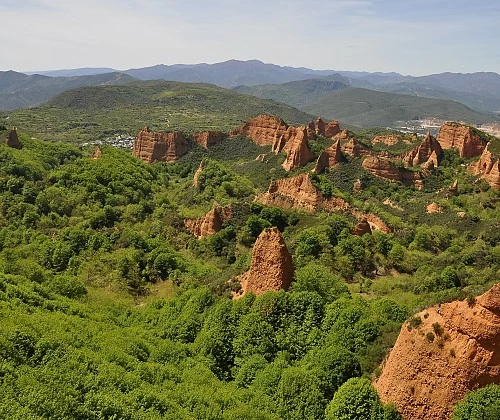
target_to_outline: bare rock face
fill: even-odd
[[[324,136],[328,138],[330,138],[334,137],[340,133],[341,133],[339,122],[335,120],[333,120],[326,124],[325,128],[325,132]],[[346,131],[348,130],[343,130]]]
[[[362,179],[358,179],[354,182],[353,187],[353,192],[359,192],[363,191],[363,184],[361,180]]]
[[[405,154],[401,157],[406,167],[416,167],[425,164],[429,168],[438,166],[438,160],[442,154],[442,149],[437,139],[428,132],[422,143]]]
[[[443,208],[438,204],[434,202],[433,202],[426,207],[426,212],[430,214],[437,213],[441,213],[443,212]]]
[[[362,236],[365,234],[372,234],[372,231],[369,223],[367,219],[362,219],[361,221],[356,224],[352,230],[352,235]]]
[[[179,132],[167,133],[160,133],[151,131],[147,126],[139,132],[134,144],[132,155],[148,163],[159,162],[171,162],[187,153],[191,148],[189,140],[185,138],[183,134]]]
[[[314,154],[310,149],[307,142],[307,131],[306,127],[300,127],[293,130],[288,130],[286,134],[292,132],[285,145],[282,150],[287,153],[287,157],[282,166],[287,171],[293,170],[303,166],[314,158]]]
[[[374,156],[370,156],[365,159],[362,164],[362,167],[374,175],[390,181],[414,181],[421,180],[421,176],[418,172],[414,172],[398,168],[391,160]]]
[[[202,147],[207,148],[221,141],[225,138],[225,134],[219,131],[204,131],[206,132],[194,133],[191,137],[194,141]]]
[[[196,219],[186,219],[184,222],[185,228],[199,239],[208,236],[213,235],[220,231],[224,222],[232,218],[232,210],[230,206],[220,207],[216,206],[204,216]]]
[[[438,138],[440,145],[444,149],[458,148],[461,157],[467,158],[481,155],[486,145],[486,142],[480,138],[478,134],[470,127],[465,125],[452,122],[449,122],[442,125],[439,131]]]
[[[22,144],[21,144],[17,134],[17,131],[18,130],[14,129],[10,131],[8,136],[6,140],[6,145],[9,147],[17,149],[21,149],[22,148]]]
[[[318,135],[325,136],[325,124],[321,117],[319,117],[316,122],[316,134]]]
[[[500,384],[500,282],[473,302],[456,301],[431,307],[417,314],[413,319],[420,322],[405,323],[376,383],[375,387],[384,403],[393,402],[406,420],[437,420],[448,419],[456,403],[462,399],[467,392],[489,384]]]
[[[241,135],[248,137],[257,144],[262,146],[267,145],[273,145],[275,139],[279,139],[288,129],[288,125],[280,118],[267,115],[260,115],[249,120],[240,128],[233,130],[229,133],[230,136]]]
[[[102,152],[100,148],[101,147],[97,147],[92,157],[92,159],[96,160],[101,158],[102,156]]]
[[[345,154],[356,158],[369,156],[372,154],[372,150],[354,139],[351,139],[350,141],[343,145],[342,150]]]
[[[307,130],[308,138],[310,139],[314,139],[316,136],[316,129],[314,121],[310,120],[307,126]]]
[[[345,140],[349,139],[349,131],[346,129],[343,130],[338,132],[334,137],[335,140]]]
[[[340,140],[338,140],[335,144],[322,151],[317,160],[314,170],[317,174],[323,172],[325,168],[332,168],[343,161],[343,156],[342,156]]]
[[[253,249],[250,269],[239,278],[242,290],[241,296],[247,293],[252,292],[257,295],[270,291],[287,290],[292,282],[294,270],[291,256],[286,246],[283,236],[277,228],[273,228],[263,231],[258,237]]]
[[[475,175],[480,175],[493,189],[500,190],[500,159],[492,154],[488,149],[488,147],[486,147],[480,157],[479,161],[471,164],[468,171]]]
[[[349,209],[349,204],[344,200],[337,197],[324,198],[320,190],[314,186],[308,174],[304,173],[294,177],[282,179],[271,182],[267,192],[257,196],[256,201],[266,205],[284,208],[301,210],[312,213],[322,208],[334,210]]]

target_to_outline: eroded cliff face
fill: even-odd
[[[372,144],[382,143],[387,145],[390,146],[395,145],[400,142],[402,142],[406,144],[410,144],[411,142],[401,136],[393,135],[388,135],[386,136],[375,136],[371,141]],[[416,140],[416,136],[415,134],[414,140]]]
[[[267,192],[261,194],[256,197],[256,201],[261,203],[267,205],[290,209],[302,210],[308,212],[314,212],[322,208],[334,210],[340,210],[349,208],[349,203],[339,197],[332,197],[325,199],[322,195],[320,190],[315,187],[311,181],[309,174],[305,173],[294,177],[282,179],[271,182]]]
[[[307,142],[308,139],[306,127],[299,127],[292,130],[288,130],[287,134],[291,133],[282,149],[288,156],[282,165],[287,172],[302,167],[314,158],[314,154],[310,149]]]
[[[405,166],[408,167],[416,167],[424,164],[427,169],[431,169],[438,166],[440,158],[442,154],[442,149],[437,139],[428,132],[422,143],[403,155],[401,157]]]
[[[472,163],[468,169],[468,171],[475,175],[480,175],[493,189],[500,190],[500,159],[492,154],[488,149],[488,147],[486,147],[480,157],[479,161]]]
[[[342,150],[345,154],[356,158],[369,156],[372,154],[372,150],[354,139],[351,139],[346,143],[342,146]]]
[[[241,127],[231,131],[229,136],[242,135],[249,138],[257,144],[262,146],[269,145],[273,145],[276,139],[278,139],[285,134],[289,126],[280,118],[267,115],[260,115],[249,120]]]
[[[401,181],[407,183],[414,183],[417,181],[421,181],[421,176],[419,172],[415,172],[399,168],[389,159],[375,156],[370,156],[365,159],[362,164],[362,167],[374,175],[390,181]]]
[[[277,228],[272,228],[262,232],[257,239],[252,252],[252,257],[250,267],[248,271],[239,277],[241,284],[241,293],[234,297],[240,297],[247,293],[252,292],[257,295],[270,291],[288,290],[293,278],[294,272],[292,258],[286,246],[283,236]]]
[[[403,325],[399,336],[385,364],[381,375],[374,385],[384,403],[393,402],[406,420],[438,420],[449,419],[451,412],[458,401],[462,400],[466,392],[493,383],[500,383],[500,282],[480,297],[472,304],[464,300],[434,306],[419,313],[413,318],[414,322],[408,322]]]
[[[196,219],[188,219],[184,220],[184,227],[199,239],[215,234],[221,230],[224,222],[232,218],[233,215],[231,206],[223,206],[225,207],[214,206],[214,208],[206,214],[206,215]]]
[[[363,219],[355,225],[351,232],[353,235],[362,236],[365,234],[372,234],[372,231],[369,223],[367,219]]]
[[[439,131],[438,140],[442,148],[445,149],[458,148],[461,157],[468,158],[481,155],[486,145],[486,141],[482,140],[474,131],[471,127],[465,125],[451,122],[442,125]]]
[[[12,129],[9,133],[6,139],[6,145],[9,147],[17,149],[21,149],[22,145],[18,137],[16,129]]]
[[[317,160],[314,170],[316,173],[320,173],[324,171],[324,169],[328,168],[332,168],[340,163],[344,160],[342,155],[341,148],[340,139],[337,142],[323,151],[322,151]]]
[[[328,138],[332,138],[341,133],[339,122],[335,120],[334,120],[332,121],[331,121],[325,125],[324,136]]]
[[[139,132],[134,144],[132,154],[136,157],[148,163],[161,162],[172,162],[187,153],[192,148],[189,141],[181,132],[165,133],[153,132],[147,126]]]
[[[226,137],[225,133],[218,131],[207,131],[203,132],[197,133],[192,134],[191,138],[192,138],[194,142],[205,148],[208,148],[221,141]]]

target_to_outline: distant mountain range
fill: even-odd
[[[26,74],[9,71],[0,73],[0,109],[13,109],[36,106],[67,90],[84,86],[119,85],[141,80],[163,80],[194,83],[208,83],[265,99],[271,99],[297,107],[303,111],[331,118],[350,120],[354,117],[364,122],[372,121],[372,117],[352,113],[366,105],[364,112],[381,118],[378,124],[383,125],[391,119],[409,116],[432,116],[476,122],[496,121],[500,112],[500,74],[489,72],[464,74],[458,73],[444,73],[418,77],[406,76],[393,72],[389,73],[323,70],[304,68],[284,67],[255,60],[244,61],[231,60],[213,64],[185,64],[163,65],[120,71],[109,68],[85,68],[45,71],[40,74]],[[384,116],[382,112],[390,112],[392,116]],[[384,106],[385,111],[373,109]],[[431,102],[425,98],[435,98]],[[349,109],[349,115],[344,114]]]

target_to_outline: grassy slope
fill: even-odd
[[[46,105],[28,110],[20,110],[4,115],[9,117],[8,124],[23,127],[29,132],[45,140],[58,140],[76,142],[88,141],[118,132],[133,135],[145,125],[158,130],[181,130],[187,132],[215,129],[220,130],[228,130],[237,126],[247,119],[262,113],[278,115],[293,124],[303,124],[314,117],[292,107],[269,100],[263,100],[207,84],[190,84],[178,82],[148,81],[119,86],[82,87],[62,93],[49,101]]]

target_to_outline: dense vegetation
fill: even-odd
[[[227,140],[209,150],[197,149],[173,164],[145,165],[122,150],[104,147],[101,159],[90,159],[91,151],[59,143],[46,143],[21,135],[22,150],[0,147],[0,417],[15,419],[398,419],[395,408],[382,405],[368,379],[377,375],[379,363],[391,347],[404,320],[417,309],[437,302],[479,294],[500,277],[499,194],[483,183],[473,183],[456,152],[447,152],[442,166],[431,177],[424,192],[374,179],[355,159],[315,179],[326,193],[341,195],[355,207],[378,214],[392,227],[394,233],[353,236],[350,231],[356,221],[349,213],[311,214],[263,206],[252,201],[256,192],[264,190],[270,180],[283,176],[280,164],[283,158],[242,138]],[[248,268],[252,245],[262,230],[273,225],[282,230],[297,268],[291,290],[231,300],[231,291],[239,286],[233,279]],[[215,203],[233,205],[234,216],[218,234],[197,241],[183,226],[183,218],[201,216]],[[447,198],[445,189],[458,177],[461,195]],[[443,214],[427,214],[424,207],[432,200],[443,206]],[[197,186],[193,186],[193,175],[202,158],[206,166]],[[352,184],[361,178],[365,190],[353,194]],[[256,154],[267,153],[265,161],[255,161]],[[403,211],[382,203],[388,198]]]
[[[53,98],[45,105],[35,108],[18,110],[10,113],[0,114],[0,121],[8,120],[8,125],[22,127],[42,140],[58,140],[75,143],[88,142],[117,134],[134,135],[146,125],[156,130],[178,130],[189,133],[193,131],[216,130],[228,131],[241,125],[244,121],[261,113],[279,115],[291,124],[305,124],[314,117],[287,105],[268,100],[264,100],[207,84],[192,84],[177,82],[155,81],[147,81],[118,86],[110,86],[82,87],[64,92]]]

